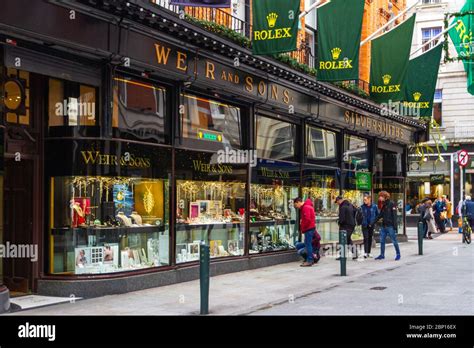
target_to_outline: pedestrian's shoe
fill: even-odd
[[[358,255],[354,255],[352,258],[353,260],[357,260],[358,259]]]
[[[401,255],[399,254],[397,254],[395,260],[396,261],[400,260],[401,259]]]
[[[309,262],[305,262],[299,266],[304,267],[310,267],[314,264]]]
[[[367,259],[369,257],[367,253],[365,253],[363,257],[365,258],[363,259]]]
[[[426,239],[432,240],[433,238],[434,237],[430,236]]]
[[[383,255],[379,255],[379,256],[374,259],[376,260],[383,260],[385,257]]]
[[[314,263],[318,263],[319,262],[321,258],[320,255],[316,254],[313,254],[314,262]]]

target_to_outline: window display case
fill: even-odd
[[[252,172],[252,183],[250,189],[250,230],[249,251],[251,254],[275,251],[279,251],[293,249],[295,244],[298,240],[298,227],[296,213],[293,203],[293,199],[299,196],[300,166],[295,164],[260,159],[257,167]]]
[[[329,169],[306,165],[303,171],[303,200],[309,198],[313,201],[316,217],[316,228],[321,237],[321,242],[331,242],[338,241],[338,226],[337,222],[338,216],[338,207],[335,201],[336,197],[340,194],[340,179],[338,173],[341,172],[337,169]]]
[[[45,167],[47,184],[47,204],[44,212],[48,215],[49,235],[49,249],[47,254],[50,274],[87,275],[130,271],[169,265],[169,215],[171,159],[171,151],[164,147],[140,145],[126,142],[114,141],[88,141],[55,139],[46,142],[46,158]]]
[[[199,261],[199,244],[203,243],[210,246],[210,258],[240,256],[244,255],[244,239],[246,208],[246,176],[247,170],[244,165],[213,163],[213,153],[183,151],[176,152],[177,165],[176,176],[176,263]]]
[[[75,274],[109,273],[169,265],[169,229],[164,207],[168,201],[168,180],[121,177],[97,177],[75,176],[73,177],[51,177],[51,196],[52,200],[51,233],[53,237],[53,273],[73,272]]]

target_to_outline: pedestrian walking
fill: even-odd
[[[433,239],[432,235],[433,233],[437,233],[437,227],[435,221],[434,213],[433,208],[433,204],[431,200],[427,200],[425,204],[426,208],[425,207],[424,221],[426,222],[427,228],[427,234],[428,235],[423,238],[429,239]]]
[[[446,195],[445,196],[444,194],[443,199],[446,205],[446,222],[445,227],[449,227],[451,232],[453,229],[453,224],[452,220],[453,216],[453,205],[452,203]]]
[[[383,219],[382,223],[382,227],[380,233],[380,237],[381,251],[379,256],[375,260],[381,260],[385,258],[385,241],[387,234],[391,239],[393,244],[396,251],[396,256],[395,260],[397,261],[401,258],[399,245],[397,239],[396,231],[397,227],[397,207],[390,199],[390,194],[386,191],[381,191],[379,194],[379,199],[382,203],[382,207],[378,215],[375,220],[376,222]]]
[[[339,229],[340,234],[342,230],[347,232],[347,244],[351,251],[354,260],[358,259],[357,251],[353,244],[352,235],[355,229],[356,224],[355,217],[356,209],[353,204],[346,200],[341,196],[338,196],[335,201],[339,206],[339,217],[338,221]],[[340,260],[339,256],[336,260]]]
[[[369,195],[365,195],[363,199],[363,204],[361,208],[363,216],[362,227],[363,236],[364,240],[364,258],[372,257],[371,255],[371,251],[373,236],[375,220],[378,214],[378,209],[376,204],[372,203],[372,197]]]
[[[314,264],[313,249],[312,243],[314,234],[316,230],[315,221],[315,213],[313,204],[311,199],[308,198],[303,204],[302,198],[298,197],[293,200],[295,209],[300,209],[300,228],[301,232],[304,236],[304,241],[306,252],[306,261],[300,266],[305,267],[310,267]]]
[[[425,214],[427,207],[427,203],[429,200],[430,199],[426,198],[422,200],[417,209],[417,211],[419,214],[419,222],[422,222],[423,226],[423,238],[427,238],[428,228],[428,223],[426,219],[425,218]]]
[[[445,233],[445,220],[447,216],[446,215],[446,204],[442,197],[441,196],[435,201],[434,206],[434,212],[435,220],[438,230],[439,228],[440,233]]]

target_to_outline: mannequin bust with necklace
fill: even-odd
[[[117,217],[119,222],[123,225],[128,227],[132,226],[132,222],[130,218],[127,217],[124,213],[125,212],[118,212]]]
[[[130,216],[135,224],[139,226],[142,226],[143,224],[142,217],[135,211],[134,210]]]

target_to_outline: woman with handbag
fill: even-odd
[[[435,221],[440,233],[445,233],[445,222],[447,215],[446,208],[446,204],[442,198],[441,195],[436,201],[434,205],[434,213]]]
[[[432,205],[433,205],[431,200],[429,200],[425,203],[426,207],[424,218],[425,222],[426,221],[428,228],[428,235],[427,239],[433,239],[432,234],[437,232],[437,228],[436,226],[434,213]]]

